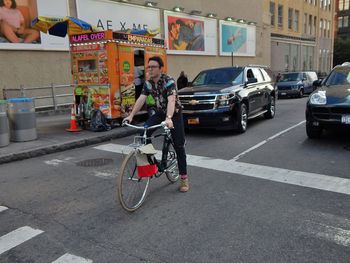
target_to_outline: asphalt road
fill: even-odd
[[[118,202],[116,188],[116,177],[124,155],[119,153],[120,146],[130,144],[133,137],[123,138],[96,146],[92,146],[7,164],[0,165],[0,262],[208,262],[350,262],[350,188],[338,184],[349,186],[350,174],[350,139],[348,131],[329,131],[321,140],[308,140],[305,131],[304,114],[306,98],[300,99],[284,99],[278,101],[276,118],[269,120],[261,118],[249,121],[247,133],[193,130],[188,133],[186,149],[188,154],[190,183],[190,191],[185,194],[177,192],[178,184],[170,185],[165,177],[152,180],[148,198],[139,210],[131,214],[123,211]],[[108,147],[115,148],[115,152],[106,151]],[[103,158],[106,164],[98,163]]]

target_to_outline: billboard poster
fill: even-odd
[[[60,16],[58,17],[68,16],[67,1],[43,0],[6,0],[0,1],[0,18],[1,22],[0,33],[0,49],[31,50],[68,50],[68,38],[62,38],[45,34],[31,28],[31,23],[37,16]]]
[[[168,11],[164,11],[164,24],[165,28],[164,30],[168,46],[167,54],[182,54],[205,55],[216,55],[216,41],[217,37],[216,32],[216,19],[209,19],[201,17],[186,15]]]
[[[110,1],[82,0],[76,0],[78,18],[83,20],[93,25],[102,30],[124,31],[128,29],[142,30],[155,29],[160,28],[160,14],[158,9],[119,3]]]
[[[255,26],[245,25],[240,23],[220,21],[220,55],[225,56],[231,56],[233,51],[233,56],[255,56],[256,44],[256,30]]]

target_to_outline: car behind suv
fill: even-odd
[[[300,98],[301,98],[305,95],[303,94],[308,94],[314,91],[315,87],[313,86],[313,82],[318,79],[316,72],[288,72],[281,74],[281,75],[277,82],[278,96],[296,96]]]
[[[211,69],[200,72],[195,78],[189,87],[179,90],[179,97],[183,107],[184,122],[186,128],[204,128],[227,129],[235,129],[241,132],[245,132],[247,128],[247,123],[248,119],[263,115],[267,118],[273,118],[275,114],[275,99],[276,97],[275,84],[270,70],[261,66],[248,66],[244,67],[231,67]]]
[[[350,63],[347,62],[335,67],[327,77],[323,80],[314,82],[315,85],[320,87],[311,94],[307,103],[306,112],[306,132],[309,138],[317,138],[321,136],[323,130],[332,127],[344,128],[345,127],[350,127]]]

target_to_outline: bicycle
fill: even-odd
[[[150,179],[154,177],[157,178],[165,173],[168,179],[171,183],[175,183],[180,177],[178,168],[177,157],[174,147],[174,143],[171,134],[170,129],[166,126],[164,122],[160,124],[148,127],[146,126],[136,126],[125,122],[123,125],[144,131],[142,136],[134,136],[134,143],[129,146],[134,148],[125,158],[120,169],[118,180],[118,195],[121,206],[128,212],[133,212],[141,206],[145,200],[150,183]],[[148,141],[161,136],[164,136],[161,160],[157,160],[156,156],[154,156],[154,161],[158,169],[157,173],[149,177],[140,177],[137,175],[136,148],[147,144]],[[165,131],[154,136],[147,137],[147,131],[152,129],[161,128]]]

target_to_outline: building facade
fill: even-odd
[[[316,71],[322,76],[329,72],[332,67],[333,55],[334,33],[334,20],[335,0],[264,0],[264,11],[269,14],[271,31],[271,68],[273,72],[296,71]]]
[[[260,0],[249,1],[243,0],[221,0],[217,1],[205,0],[192,1],[176,0],[165,0],[151,2],[153,6],[145,6],[145,0],[114,1],[110,0],[16,0],[18,6],[27,7],[28,20],[32,20],[36,16],[64,16],[68,15],[80,18],[102,29],[111,29],[116,31],[127,27],[141,29],[148,25],[154,24],[159,26],[161,32],[159,36],[170,42],[168,29],[171,19],[178,17],[183,20],[199,22],[202,26],[200,33],[203,37],[205,46],[193,51],[185,50],[175,50],[175,45],[169,46],[168,55],[168,73],[177,78],[183,69],[191,81],[203,69],[236,65],[258,64],[270,66],[271,50],[269,18],[262,11],[264,3]],[[1,70],[0,89],[6,88],[19,88],[22,84],[26,87],[34,87],[47,86],[52,83],[56,85],[72,83],[68,40],[64,43],[62,39],[40,33],[40,40],[28,45],[24,44],[5,43],[7,38],[0,36],[0,66]]]
[[[336,32],[335,36],[337,39],[337,37],[345,39],[350,37],[350,26],[349,22],[350,14],[350,0],[336,0],[336,10],[337,18],[335,19],[336,27]]]

